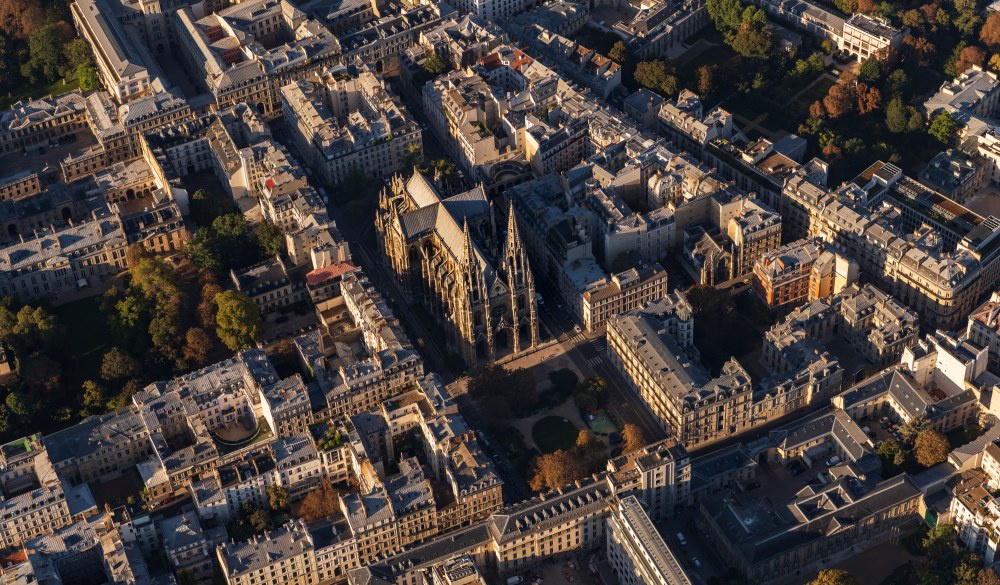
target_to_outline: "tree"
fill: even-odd
[[[881,104],[882,94],[877,88],[869,86],[863,83],[858,83],[855,88],[855,95],[857,103],[857,111],[863,115],[878,110]]]
[[[883,460],[883,464],[887,466],[895,465],[896,457],[902,450],[899,444],[894,439],[886,439],[877,447],[876,454]]]
[[[976,46],[968,46],[963,48],[959,54],[957,59],[954,64],[954,69],[957,74],[960,74],[973,66],[982,67],[986,59],[986,54],[984,50]]]
[[[932,120],[931,124],[928,130],[929,134],[943,144],[949,144],[958,129],[958,123],[947,113],[943,111],[937,114]]]
[[[307,522],[311,522],[326,518],[336,513],[340,510],[339,491],[331,485],[329,479],[325,478],[320,488],[315,489],[308,493],[299,506],[296,515]]]
[[[93,66],[93,61],[92,54],[89,45],[86,40],[79,38],[75,38],[67,42],[63,47],[63,54],[67,64],[67,68],[74,71],[83,66]]]
[[[570,452],[561,450],[536,457],[534,465],[534,472],[529,482],[530,487],[535,491],[554,490],[583,478],[587,474],[582,461]]]
[[[755,6],[748,6],[744,9],[742,20],[736,33],[729,42],[730,46],[738,53],[744,57],[756,59],[766,59],[770,54],[773,43],[773,31],[762,9]]]
[[[208,271],[219,272],[222,267],[222,262],[216,241],[212,232],[209,228],[202,228],[197,230],[194,234],[186,243],[184,248],[184,252],[187,257],[197,268]]]
[[[416,144],[409,144],[406,149],[403,156],[403,166],[408,169],[420,165],[423,159],[423,153],[421,147]]]
[[[215,297],[215,303],[217,307],[216,321],[217,325],[216,333],[220,340],[232,351],[239,351],[250,347],[258,342],[261,336],[263,323],[258,307],[246,294],[235,290],[230,290],[221,293]]]
[[[1000,578],[994,570],[990,568],[983,568],[978,572],[976,585],[1000,585]]]
[[[955,550],[954,546],[955,540],[954,529],[952,525],[948,524],[939,523],[929,530],[920,543],[921,547],[933,563],[938,564],[943,564],[953,559]]]
[[[858,79],[867,83],[874,83],[881,77],[883,73],[881,61],[876,56],[871,56],[861,62],[858,71]]]
[[[698,68],[698,88],[699,94],[703,97],[711,94],[715,89],[715,78],[719,69],[718,65],[712,64],[706,64]]]
[[[139,364],[133,357],[118,347],[113,347],[103,355],[101,366],[101,375],[104,380],[109,381],[118,381],[133,377],[139,372]]]
[[[859,585],[859,580],[846,570],[840,569],[822,569],[814,580],[809,583],[809,585]]]
[[[823,105],[831,119],[837,119],[851,111],[854,106],[854,93],[851,86],[847,83],[842,81],[829,89],[827,94],[823,99]]]
[[[0,0],[0,33],[11,38],[23,41],[28,39],[32,32],[44,26],[46,19],[43,8],[43,3],[33,0]]]
[[[93,65],[80,65],[76,70],[76,75],[80,88],[85,91],[96,89],[100,86],[100,79],[98,74]]]
[[[199,324],[205,329],[213,329],[216,325],[216,319],[217,307],[215,303],[215,297],[224,291],[219,285],[213,282],[209,282],[203,285],[200,295],[201,299],[197,309]]]
[[[189,362],[197,366],[202,366],[207,363],[208,357],[213,348],[214,344],[211,338],[205,330],[199,327],[193,327],[188,329],[185,335],[185,343],[183,351],[183,358]]]
[[[623,452],[629,452],[635,451],[647,445],[647,441],[640,427],[631,423],[626,423],[622,429],[622,438],[624,443]]]
[[[890,94],[896,97],[900,97],[907,92],[909,85],[909,79],[906,73],[903,69],[896,69],[889,74],[887,82],[887,87]]]
[[[586,429],[581,429],[578,434],[575,445],[572,450],[573,455],[579,460],[585,469],[585,473],[592,473],[601,463],[606,461],[605,446],[592,432]]]
[[[17,392],[10,392],[5,399],[5,404],[10,412],[20,417],[26,418],[31,416],[30,402],[28,402],[23,393]]]
[[[619,64],[624,64],[628,60],[629,54],[628,48],[623,41],[619,40],[614,43],[609,51],[608,57]]]
[[[272,528],[272,519],[270,515],[266,510],[261,509],[257,509],[248,516],[248,521],[256,533],[266,532]]]
[[[635,81],[646,88],[656,91],[662,91],[663,86],[667,79],[668,75],[672,72],[665,61],[661,60],[655,60],[651,61],[642,61],[637,64],[634,74]]]
[[[902,133],[907,130],[908,118],[907,112],[902,100],[897,96],[890,100],[885,109],[886,119],[886,125],[889,131],[893,133]]]
[[[427,73],[435,77],[445,72],[447,68],[447,63],[437,52],[432,50],[427,52],[426,58],[422,66],[423,70]]]
[[[61,49],[66,41],[72,37],[72,30],[64,23],[56,23],[47,25],[31,33],[28,40],[29,60],[21,66],[21,74],[33,82],[52,81],[60,76],[64,62]]]
[[[707,0],[707,9],[710,17],[718,31],[724,34],[730,33],[738,29],[742,23],[743,13],[743,9],[739,0]]]
[[[963,37],[969,38],[974,35],[982,20],[979,15],[979,13],[976,0],[954,0],[954,7],[957,13],[953,21],[955,27]]]
[[[98,383],[92,380],[85,380],[82,385],[83,391],[82,402],[84,415],[89,415],[98,414],[104,411],[106,404],[106,389]]]
[[[284,256],[287,252],[287,247],[284,232],[277,226],[267,221],[263,221],[257,225],[256,232],[257,241],[261,249],[265,255],[270,257],[279,256]]]
[[[931,429],[927,429],[919,434],[915,441],[913,450],[916,461],[923,467],[928,468],[938,464],[946,460],[950,451],[950,446],[946,437],[938,431]]]
[[[979,38],[986,46],[995,51],[1000,50],[1000,12],[991,12],[987,18],[979,34]]]
[[[283,512],[288,510],[289,504],[289,494],[287,489],[281,486],[275,485],[267,486],[267,490],[269,505],[272,510],[276,512]]]

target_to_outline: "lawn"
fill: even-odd
[[[565,450],[574,446],[580,430],[572,423],[566,419],[556,416],[548,416],[537,421],[532,428],[532,438],[542,453],[550,453],[560,449]]]
[[[105,317],[100,308],[100,296],[95,296],[68,303],[54,308],[52,312],[57,318],[59,323],[66,328],[66,338],[73,341],[67,345],[69,354],[64,362],[64,382],[67,388],[77,388],[87,379],[100,380],[100,366],[103,355],[111,346],[111,340]]]
[[[49,84],[39,84],[20,88],[16,91],[12,91],[7,95],[0,96],[0,109],[5,109],[9,107],[20,100],[37,98],[52,95],[54,96],[63,94],[78,88],[79,84],[78,80],[74,79],[69,82],[64,84],[62,80]]]

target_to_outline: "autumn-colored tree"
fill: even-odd
[[[113,347],[103,355],[101,366],[101,377],[107,381],[120,381],[135,376],[139,369],[139,365],[137,361],[125,351],[118,347]]]
[[[979,570],[977,577],[977,585],[1000,585],[1000,576],[991,568],[984,568]]]
[[[858,83],[855,89],[855,93],[858,112],[863,115],[880,109],[882,99],[881,92],[876,88],[863,83]]]
[[[818,100],[810,104],[809,113],[810,117],[815,118],[821,119],[826,118],[828,114],[824,105],[822,101]]]
[[[974,66],[982,67],[986,59],[986,54],[984,50],[976,46],[967,46],[961,50],[958,60],[955,63],[955,69],[959,74]]]
[[[810,585],[859,585],[859,581],[850,573],[843,569],[822,569],[815,579],[808,584]]]
[[[835,119],[839,118],[852,110],[855,104],[854,94],[853,89],[850,84],[843,81],[830,88],[827,94],[823,99],[823,104],[830,118]]]
[[[995,54],[991,56],[991,57],[988,63],[989,69],[995,72],[1000,71],[1000,54]]]
[[[185,343],[183,351],[183,355],[184,359],[196,366],[202,366],[206,364],[208,356],[213,348],[213,341],[207,332],[203,329],[199,327],[192,327],[185,333]]]
[[[926,66],[934,57],[936,53],[936,47],[926,37],[909,35],[903,38],[902,44],[904,53],[915,59],[919,65]]]
[[[938,431],[931,429],[924,431],[915,439],[913,452],[917,463],[924,467],[931,467],[940,463],[946,460],[950,451],[950,446],[946,437]]]
[[[296,515],[307,522],[311,522],[325,518],[337,513],[340,509],[340,491],[332,485],[328,479],[324,479],[322,484],[319,488],[309,492],[299,505]]]
[[[45,25],[46,19],[42,3],[36,0],[0,0],[0,32],[9,37],[23,41],[28,39],[31,33]]]
[[[201,299],[197,309],[198,319],[200,326],[211,331],[216,325],[216,318],[217,308],[215,304],[215,297],[223,291],[222,287],[213,282],[208,282],[202,287],[201,294]]]
[[[1000,12],[991,12],[985,22],[979,33],[979,37],[983,44],[995,51],[1000,49]]]
[[[698,92],[703,97],[710,95],[715,90],[716,84],[716,76],[719,70],[719,66],[714,64],[706,64],[698,68]]]
[[[842,149],[835,144],[831,143],[823,147],[822,150],[823,157],[829,162],[832,162],[842,157]]]
[[[537,457],[534,464],[534,472],[529,482],[530,487],[535,491],[553,490],[574,482],[585,477],[586,471],[581,461],[572,453],[568,451],[559,450]]]
[[[914,30],[922,30],[926,23],[923,13],[921,11],[914,9],[910,9],[901,13],[900,17],[901,23],[905,26]]]
[[[606,461],[605,451],[605,447],[591,431],[584,429],[579,431],[575,446],[571,452],[581,463],[585,467],[585,472],[589,473],[595,471],[601,462]]]
[[[857,12],[870,15],[878,11],[878,4],[873,0],[857,0]]]
[[[623,426],[621,434],[624,444],[623,451],[626,452],[636,451],[646,445],[647,441],[640,427],[631,423],[627,423]]]
[[[629,53],[627,47],[623,41],[619,40],[613,45],[609,51],[608,57],[621,65],[627,61]]]

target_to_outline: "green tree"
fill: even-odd
[[[49,81],[57,78],[62,62],[62,56],[60,51],[61,41],[58,37],[57,29],[51,24],[31,33],[28,43],[28,60],[21,65],[21,75],[33,83],[39,83],[43,81]]]
[[[955,533],[952,525],[939,523],[929,530],[925,536],[921,541],[921,546],[933,564],[940,566],[949,564],[954,559],[955,547]]]
[[[214,272],[219,272],[222,268],[222,261],[216,240],[210,228],[201,228],[191,237],[185,245],[184,251],[189,260],[199,269]]]
[[[80,66],[93,66],[93,57],[89,45],[86,40],[79,38],[75,38],[66,43],[63,47],[63,53],[68,69],[75,72]]]
[[[885,109],[886,117],[886,125],[889,131],[893,133],[902,133],[907,130],[908,122],[908,114],[902,100],[898,96],[890,100]]]
[[[858,71],[858,79],[863,82],[870,83],[876,82],[883,74],[882,62],[876,56],[871,56],[861,62]]]
[[[633,77],[636,82],[645,88],[662,93],[669,97],[675,95],[678,89],[678,82],[674,72],[673,64],[663,60],[651,60],[637,63]]]
[[[259,245],[264,254],[270,257],[279,256],[284,256],[287,252],[287,246],[284,232],[277,226],[267,221],[263,221],[256,226],[256,237]]]
[[[941,111],[934,117],[928,130],[929,134],[941,143],[946,144],[950,143],[958,128],[958,124],[948,113]]]
[[[10,412],[22,418],[27,418],[31,416],[31,404],[22,392],[10,392],[5,399],[5,403]]]
[[[284,512],[288,510],[289,506],[289,494],[287,489],[281,486],[273,485],[267,487],[270,508],[276,512]]]
[[[447,62],[435,51],[429,51],[422,67],[425,72],[435,77],[445,72],[447,68]]]
[[[86,416],[99,414],[105,410],[107,398],[105,388],[98,383],[92,380],[87,380],[82,383],[83,393],[82,399],[83,413]]]
[[[903,69],[894,69],[889,75],[887,81],[887,88],[889,93],[893,96],[902,96],[909,90],[909,79],[906,73]]]
[[[217,325],[217,335],[224,345],[233,351],[239,351],[253,346],[260,340],[263,325],[259,309],[255,303],[245,294],[239,291],[231,290],[220,293],[215,298],[217,309],[216,319]]]
[[[80,65],[76,70],[76,75],[80,88],[84,91],[88,91],[99,88],[100,84],[100,78],[94,66],[90,65]]]
[[[707,0],[707,8],[710,17],[719,32],[725,34],[734,32],[741,26],[743,18],[743,8],[739,0]]]
[[[773,44],[773,32],[764,12],[755,6],[748,6],[744,9],[742,20],[737,31],[728,43],[738,53],[746,58],[759,59],[765,59],[769,57]]]
[[[261,509],[257,509],[248,516],[248,521],[255,532],[260,533],[270,530],[272,527],[272,519],[270,515],[266,510]]]

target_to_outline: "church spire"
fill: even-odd
[[[512,201],[508,210],[508,225],[506,237],[506,247],[505,262],[511,287],[523,285],[531,281],[531,274],[525,249],[519,231]]]

